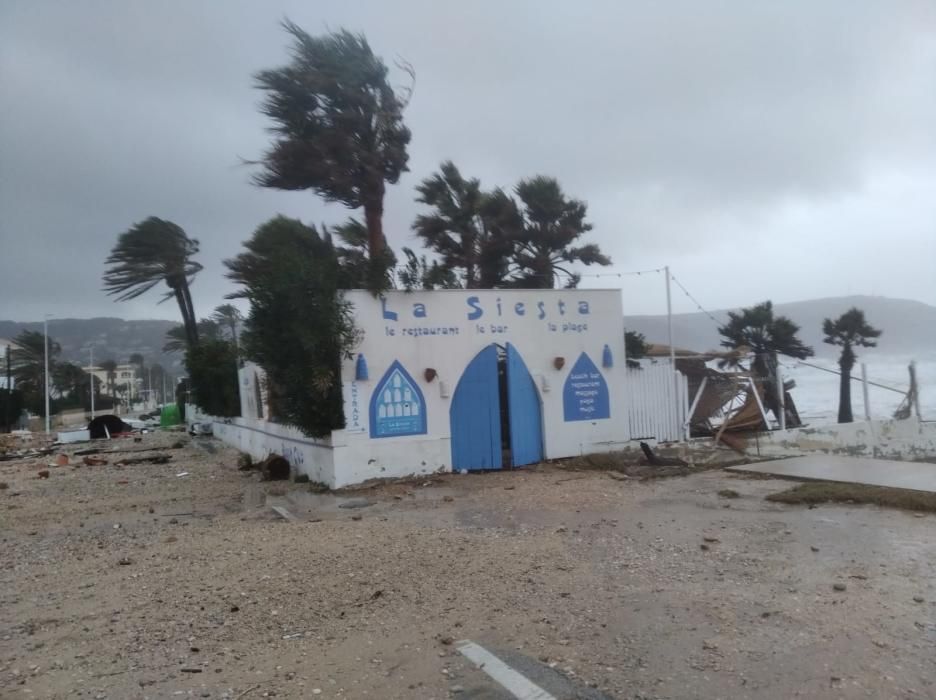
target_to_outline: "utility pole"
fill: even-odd
[[[678,389],[679,381],[679,375],[676,368],[675,361],[675,352],[673,336],[671,294],[671,279],[669,265],[664,268],[666,280],[667,325],[669,350],[670,361],[673,374],[673,399],[674,415],[677,420],[681,419],[679,407],[679,393]]]
[[[49,354],[48,331],[48,315],[44,319],[44,360],[45,382],[45,431],[48,435],[51,431],[50,408],[50,393],[49,370]]]
[[[89,365],[90,388],[91,398],[90,396],[91,417],[92,421],[95,417],[95,375],[93,371],[94,366],[93,359],[93,344],[90,348]]]
[[[6,389],[7,393],[6,412],[6,425],[8,430],[12,428],[12,381],[11,358],[11,345],[6,345]]]

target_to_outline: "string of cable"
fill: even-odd
[[[719,327],[723,324],[719,320],[715,318],[713,314],[706,310],[674,275],[670,272],[670,277],[675,284],[680,288],[688,299],[693,303],[694,303],[698,310],[710,318]]]

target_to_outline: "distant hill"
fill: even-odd
[[[774,304],[775,314],[787,316],[801,327],[800,337],[807,344],[812,346],[818,355],[833,355],[837,352],[834,347],[823,343],[822,324],[826,317],[836,318],[853,306],[862,309],[871,325],[884,331],[875,353],[899,355],[916,355],[920,358],[936,356],[936,308],[917,301],[868,296],[851,296],[778,304]],[[699,313],[673,314],[674,345],[679,348],[702,351],[718,348],[721,338],[717,331],[717,324],[705,314]],[[666,344],[667,340],[667,319],[665,315],[625,316],[625,327],[644,334],[650,342]],[[727,309],[711,312],[720,324],[727,320]]]
[[[132,353],[143,354],[147,364],[158,362],[168,369],[174,368],[177,373],[182,374],[182,354],[164,354],[162,350],[166,332],[180,323],[163,320],[126,320],[108,317],[86,319],[49,319],[49,336],[62,346],[62,359],[84,365],[89,362],[89,350],[93,345],[95,364],[108,358],[125,363]],[[42,322],[28,322],[0,321],[0,338],[13,339],[23,330],[43,331]]]

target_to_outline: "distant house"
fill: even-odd
[[[129,399],[136,400],[140,397],[143,382],[142,378],[136,376],[137,366],[132,364],[122,364],[117,366],[114,374],[113,381],[116,388],[125,383],[129,386]],[[100,383],[101,391],[106,393],[109,389],[109,378],[106,370],[98,366],[89,367],[83,367],[84,371],[95,376]]]

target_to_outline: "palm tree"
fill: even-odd
[[[106,261],[108,267],[103,278],[105,291],[111,295],[117,295],[117,301],[123,301],[133,299],[147,292],[161,282],[165,282],[169,289],[162,301],[174,297],[179,307],[188,345],[195,345],[198,341],[198,330],[189,287],[202,265],[191,259],[199,250],[199,241],[189,238],[182,228],[172,222],[151,217],[119,235],[118,240]]]
[[[611,265],[611,259],[602,253],[596,244],[572,245],[583,235],[592,229],[592,225],[585,221],[587,206],[584,201],[567,199],[556,178],[538,176],[522,181],[514,188],[520,204],[511,206],[510,198],[503,199],[501,218],[506,221],[505,227],[513,239],[515,247],[512,260],[513,279],[509,286],[528,288],[554,288],[560,274],[567,276],[565,287],[576,287],[581,277],[567,266],[572,263]],[[518,223],[510,224],[511,219]]]
[[[116,374],[117,364],[115,360],[111,359],[107,359],[100,362],[98,366],[106,372],[108,392],[108,394],[111,398],[115,398],[115,390],[114,386],[116,379]]]
[[[44,333],[36,331],[23,331],[14,339],[10,354],[11,368],[16,387],[26,397],[27,407],[44,416],[45,376],[45,347],[46,339]],[[57,357],[61,351],[61,347],[53,338],[48,337],[48,360],[50,377],[54,376],[57,364]]]
[[[480,181],[475,178],[466,180],[451,160],[441,163],[439,172],[424,180],[416,189],[418,193],[417,201],[433,208],[434,212],[417,216],[412,227],[428,248],[440,256],[442,267],[459,272],[464,288],[491,288],[502,286],[508,271],[508,263],[513,247],[509,237],[500,234],[497,224],[498,215],[504,211],[497,193],[490,195],[481,190]]]
[[[166,332],[164,345],[162,349],[163,353],[175,353],[184,351],[188,346],[187,335],[185,327],[181,325],[172,328]],[[217,322],[210,319],[201,319],[197,324],[198,334],[199,340],[218,340],[221,336],[220,327]]]
[[[412,135],[401,119],[412,89],[397,94],[389,83],[387,66],[372,51],[364,36],[341,30],[314,38],[291,21],[285,20],[282,25],[292,38],[292,61],[287,65],[255,74],[255,86],[266,94],[260,111],[272,120],[273,144],[259,162],[264,169],[253,179],[259,186],[288,190],[312,190],[328,201],[339,202],[352,209],[363,208],[372,265],[386,262],[379,254],[385,247],[382,219],[386,183],[394,184],[407,169],[407,146]],[[413,69],[404,67],[412,78]]]
[[[223,304],[216,307],[211,318],[217,324],[228,331],[236,349],[238,342],[238,326],[243,322],[244,318],[240,310],[232,304]]]
[[[369,251],[369,235],[366,226],[352,216],[344,223],[334,227],[329,231],[323,227],[323,231],[326,236],[331,232],[343,245],[335,247],[339,269],[339,288],[350,289],[364,288],[379,291],[393,287],[393,276],[392,272],[396,265],[396,256],[386,244],[380,254],[382,262],[378,264],[373,264]]]
[[[764,406],[779,417],[776,380],[779,354],[799,359],[804,359],[813,355],[813,348],[805,345],[797,336],[800,328],[787,317],[774,315],[772,301],[764,302],[737,312],[728,312],[729,321],[717,330],[725,338],[720,343],[722,347],[737,350],[744,348],[755,355],[750,368],[756,379],[764,383]],[[734,358],[719,361],[721,367],[739,363]],[[791,413],[785,425],[792,428],[796,422],[795,414]]]
[[[864,347],[876,347],[876,338],[880,337],[883,331],[871,327],[866,320],[863,310],[853,307],[836,319],[825,318],[823,325],[824,342],[842,347],[842,351],[839,361],[841,371],[838,419],[838,423],[848,423],[853,421],[851,402],[851,373],[857,358],[853,348],[857,346]]]

